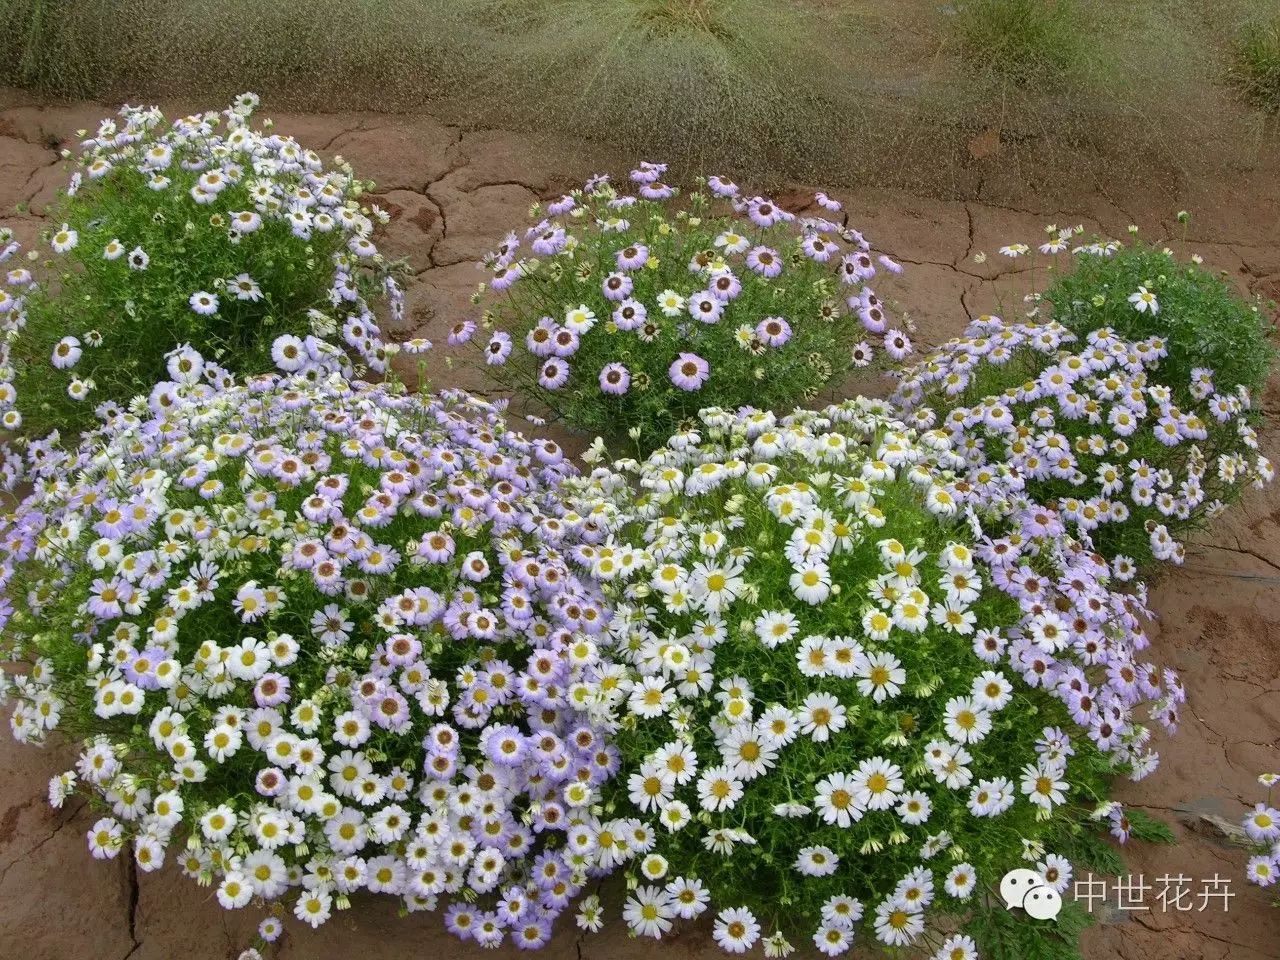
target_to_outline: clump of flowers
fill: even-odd
[[[882,343],[886,354],[899,360],[911,350],[907,333],[897,329],[870,283],[880,271],[900,272],[897,262],[873,254],[868,240],[843,222],[840,203],[819,192],[816,215],[794,215],[769,198],[749,195],[723,177],[709,177],[687,196],[665,182],[666,164],[644,163],[631,173],[631,194],[616,188],[605,175],[593,177],[580,189],[532,212],[536,222],[521,233],[512,232],[486,260],[488,300],[481,335],[471,320],[455,325],[449,342],[475,341],[496,375],[529,394],[573,425],[620,440],[629,433],[642,450],[652,449],[703,406],[787,407],[812,399],[844,369],[869,364]]]
[[[1274,356],[1267,322],[1258,302],[1244,302],[1226,279],[1203,268],[1198,254],[1188,263],[1180,263],[1169,249],[1136,240],[1128,247],[1116,241],[1094,241],[1071,245],[1072,263],[1042,293],[1053,318],[1081,338],[1103,327],[1132,342],[1159,336],[1166,345],[1167,354],[1162,365],[1166,383],[1181,392],[1194,381],[1196,369],[1211,368],[1225,393],[1244,385],[1254,395],[1260,394]],[[1043,253],[1065,253],[1073,233],[1059,230],[1039,249]],[[1178,216],[1185,225],[1189,218],[1185,213]]]
[[[918,428],[942,427],[966,459],[975,488],[988,489],[997,464],[1018,476],[1025,494],[1037,502],[1056,505],[1060,516],[1078,538],[1086,539],[1111,561],[1114,575],[1124,581],[1152,559],[1180,563],[1185,552],[1180,538],[1219,514],[1250,485],[1260,486],[1274,477],[1271,463],[1259,453],[1253,394],[1247,384],[1223,385],[1213,369],[1197,367],[1185,383],[1166,363],[1172,347],[1162,335],[1130,340],[1105,326],[1078,337],[1057,321],[1006,322],[997,317],[980,317],[958,337],[902,372],[895,400]]]
[[[1106,564],[1075,542],[1053,510],[963,482],[966,462],[942,430],[920,434],[888,416],[888,404],[860,398],[780,420],[768,412],[712,410],[645,461],[596,470],[581,492],[588,512],[611,536],[573,551],[614,604],[611,654],[626,666],[613,695],[623,769],[613,789],[616,809],[586,840],[601,866],[622,864],[634,886],[622,914],[633,933],[660,939],[676,921],[712,912],[716,942],[733,954],[763,943],[767,956],[785,956],[801,940],[834,957],[861,939],[892,947],[935,947],[938,957],[971,956],[976,942],[967,933],[937,934],[930,915],[968,915],[976,894],[1016,866],[1034,866],[1060,891],[1070,883],[1071,865],[1054,851],[1058,841],[1088,815],[1110,816],[1118,838],[1129,832],[1122,810],[1102,801],[1112,772],[1144,777],[1158,762],[1148,746],[1147,714],[1172,727],[1183,695],[1176,677],[1138,659],[1145,644],[1142,597],[1112,591]],[[1012,532],[998,538],[981,533],[988,518]]]
[[[165,354],[185,342],[238,373],[259,373],[293,361],[317,339],[343,340],[361,366],[378,372],[386,368],[382,338],[369,302],[385,295],[393,319],[402,311],[402,293],[372,237],[380,212],[360,206],[363,185],[346,165],[327,169],[314,152],[252,120],[258,97],[246,93],[220,114],[212,111],[167,123],[158,108],[126,107],[84,141],[76,170],[32,259],[47,257],[44,272],[14,265],[0,283],[0,318],[5,336],[0,352],[0,412],[5,427],[40,435],[51,429],[82,429],[91,424],[96,406],[103,401],[125,401],[165,377]],[[0,238],[0,262],[17,259],[18,246],[9,232]]]
[[[554,917],[575,897],[593,864],[571,841],[595,793],[617,768],[618,754],[593,718],[594,692],[608,675],[598,648],[609,617],[596,590],[570,569],[562,552],[586,521],[567,516],[554,490],[571,468],[554,442],[527,440],[504,426],[500,409],[453,392],[430,398],[336,378],[268,377],[218,390],[198,380],[200,358],[173,356],[174,381],[157,388],[144,412],[116,414],[74,450],[35,440],[28,451],[33,492],[2,525],[0,555],[4,660],[25,663],[26,671],[2,678],[15,738],[40,744],[54,729],[81,741],[76,763],[48,785],[52,804],[84,794],[100,815],[87,834],[94,858],[132,857],[145,872],[173,859],[229,909],[283,899],[300,920],[317,927],[359,890],[398,897],[407,911],[443,908],[450,929],[489,947],[509,938],[524,948],[545,943]],[[279,921],[270,920],[262,936],[279,936]]]
[[[1271,805],[1275,789],[1280,783],[1280,773],[1265,773],[1258,776],[1258,782],[1267,789],[1267,800],[1256,804],[1243,818],[1242,825],[1246,840],[1251,849],[1252,855],[1247,862],[1246,877],[1248,881],[1264,888],[1272,888],[1280,879],[1280,811]]]

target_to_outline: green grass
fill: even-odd
[[[1090,42],[1090,24],[1081,6],[1074,0],[969,0],[958,5],[955,26],[963,54],[970,67],[981,73],[993,73],[1018,85],[1047,82],[1067,71],[1087,53]]]
[[[1245,148],[1247,124],[1233,117],[1232,95],[1214,81],[1221,73],[1218,48],[1205,42],[1203,13],[1178,0],[956,0],[941,15],[955,67],[954,110],[978,128],[999,131],[1007,175],[1013,183],[1038,183],[1073,172],[1104,182],[1161,176],[1171,165],[1183,171],[1207,166]]]
[[[0,51],[5,63],[0,74],[8,83],[69,96],[86,96],[95,92],[101,79],[112,67],[99,54],[101,37],[119,37],[129,29],[106,3],[70,3],[53,0],[0,0]]]
[[[685,168],[783,171],[811,177],[859,128],[869,142],[880,137],[859,95],[875,81],[875,63],[847,55],[859,41],[878,51],[883,43],[880,28],[845,1],[821,6],[787,0],[452,0],[463,21],[488,25],[479,39],[493,61],[504,65],[489,75],[500,120],[518,125],[545,123],[592,138],[611,140],[649,159],[673,159]]]
[[[1167,341],[1169,353],[1159,366],[1159,380],[1181,391],[1190,383],[1193,368],[1212,368],[1219,391],[1229,392],[1242,385],[1249,389],[1258,403],[1276,355],[1270,341],[1273,326],[1256,302],[1242,299],[1225,279],[1197,265],[1180,262],[1153,245],[1136,243],[1111,256],[1084,255],[1077,258],[1073,269],[1060,275],[1043,294],[1046,302],[1051,305],[1053,317],[1082,338],[1092,331],[1107,326],[1131,341],[1159,335]],[[1157,295],[1160,313],[1138,313],[1126,299],[1142,285]]]
[[[1146,178],[1212,163],[1225,164],[1251,144],[1234,92],[1220,83],[1226,64],[1218,43],[1206,43],[1206,17],[1235,22],[1227,13],[1211,15],[1180,0],[832,0],[290,0],[110,0],[0,0],[0,81],[52,94],[106,99],[216,101],[249,88],[261,93],[272,110],[428,111],[463,126],[503,126],[606,141],[633,156],[669,160],[686,170],[713,168],[767,187],[795,179],[834,185],[869,181],[952,194],[974,183],[968,144],[983,133],[997,132],[1000,147],[987,167],[1023,181],[1114,179],[1142,169]]]
[[[1280,112],[1280,11],[1267,15],[1255,16],[1247,20],[1240,29],[1234,52],[1235,58],[1231,75],[1234,82],[1246,99],[1256,106],[1270,113]]]

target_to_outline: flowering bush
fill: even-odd
[[[1280,774],[1264,773],[1258,777],[1258,782],[1268,789],[1267,802],[1258,802],[1242,821],[1242,827],[1253,854],[1248,861],[1246,875],[1249,881],[1262,887],[1273,887],[1280,878],[1280,811],[1270,805],[1272,794],[1280,779]]]
[[[1104,327],[1133,342],[1159,336],[1165,342],[1167,354],[1162,365],[1163,381],[1177,392],[1179,402],[1185,402],[1197,368],[1212,368],[1222,392],[1233,392],[1242,385],[1259,395],[1275,352],[1268,339],[1268,326],[1257,303],[1245,303],[1224,279],[1202,268],[1198,255],[1191,264],[1180,264],[1169,251],[1139,241],[1127,248],[1113,241],[1084,243],[1073,248],[1074,262],[1042,294],[1052,311],[1052,316],[1080,338]],[[1066,241],[1050,241],[1046,248],[1055,249]]]
[[[83,793],[102,814],[87,835],[93,857],[112,858],[127,848],[145,872],[174,857],[189,876],[213,885],[224,908],[290,897],[298,919],[319,926],[358,889],[401,897],[407,910],[430,909],[449,897],[448,926],[491,947],[507,935],[526,948],[546,941],[552,920],[577,892],[587,870],[571,846],[574,820],[619,761],[591,714],[602,671],[597,645],[608,618],[595,589],[568,569],[560,551],[577,529],[554,494],[569,466],[554,443],[530,441],[505,429],[498,408],[452,393],[428,400],[380,386],[271,377],[217,391],[180,372],[178,384],[161,385],[146,416],[116,415],[71,452],[42,439],[30,445],[32,493],[3,525],[0,576],[5,591],[3,657],[30,667],[0,685],[14,702],[11,725],[17,739],[38,743],[56,728],[83,741],[74,767],[49,783],[52,804]]]
[[[871,363],[873,349],[861,336],[869,334],[899,360],[911,349],[907,335],[892,327],[884,306],[868,284],[880,268],[896,273],[901,268],[886,256],[874,257],[863,235],[827,217],[839,215],[840,204],[820,192],[816,199],[823,215],[797,217],[766,197],[750,197],[719,176],[708,178],[676,208],[679,191],[661,181],[667,165],[644,163],[630,174],[637,195],[620,193],[605,176],[594,177],[581,189],[532,212],[539,220],[520,236],[513,232],[485,262],[494,299],[485,313],[485,329],[492,334],[480,346],[487,363],[512,386],[526,391],[574,425],[618,439],[630,431],[642,450],[651,449],[700,409],[709,405],[785,407],[810,399],[841,370]],[[450,343],[472,340],[477,326],[468,320],[453,327]]]
[[[610,539],[574,551],[614,604],[611,651],[627,668],[613,695],[623,770],[612,789],[617,808],[591,840],[601,866],[622,863],[635,886],[623,913],[632,932],[659,938],[677,921],[715,910],[714,939],[737,954],[763,940],[767,955],[784,956],[797,936],[832,956],[849,950],[860,921],[882,946],[934,945],[940,957],[973,956],[971,936],[927,933],[926,914],[968,914],[1004,872],[1029,860],[1060,891],[1068,886],[1072,866],[1053,849],[1105,797],[1108,775],[1119,769],[1140,778],[1156,766],[1143,717],[1148,709],[1172,728],[1183,694],[1176,678],[1136,659],[1144,645],[1141,598],[1111,592],[1105,563],[1073,542],[1053,511],[956,482],[966,464],[942,430],[920,435],[886,415],[887,404],[861,398],[778,421],[772,413],[703,411],[699,427],[679,434],[644,462],[595,471],[589,484],[571,480]],[[995,509],[1014,533],[1000,538],[982,537],[976,525]],[[1117,807],[1103,805],[1117,836],[1127,837],[1129,823]]]
[[[1178,365],[1166,366],[1172,348],[1161,335],[1129,341],[1110,328],[1097,328],[1079,338],[1056,321],[1013,323],[983,316],[935,353],[904,370],[895,400],[918,427],[943,426],[975,472],[970,478],[979,489],[989,484],[996,463],[1009,467],[1022,479],[1026,494],[1040,503],[1056,503],[1063,520],[1111,561],[1115,576],[1125,581],[1151,559],[1181,562],[1184,549],[1178,538],[1220,513],[1250,483],[1260,486],[1274,476],[1270,462],[1258,452],[1253,396],[1248,385],[1225,386],[1211,368],[1194,368],[1188,381],[1178,380]]]
[[[98,401],[125,401],[164,378],[166,352],[186,342],[237,372],[261,372],[294,361],[310,347],[309,340],[342,337],[363,364],[376,371],[384,368],[381,335],[367,301],[375,292],[388,295],[393,316],[402,309],[400,290],[372,239],[374,219],[358,202],[363,186],[347,167],[326,170],[317,154],[251,120],[258,98],[246,93],[225,111],[185,117],[168,125],[157,108],[124,107],[118,121],[106,119],[85,143],[77,167],[45,238],[52,255],[45,278],[16,266],[0,286],[0,316],[6,336],[0,355],[0,398],[5,426],[15,428],[25,419],[29,433],[88,426]],[[19,252],[9,233],[0,238],[0,263]]]

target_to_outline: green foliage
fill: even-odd
[[[1169,355],[1160,363],[1161,380],[1184,397],[1194,368],[1211,368],[1219,391],[1228,392],[1243,384],[1258,398],[1276,352],[1268,339],[1272,329],[1259,304],[1244,301],[1226,280],[1194,263],[1183,264],[1152,244],[1139,242],[1106,255],[1086,252],[1077,257],[1074,268],[1064,273],[1044,292],[1044,300],[1051,305],[1053,318],[1080,336],[1107,326],[1131,341],[1158,335],[1168,341]],[[1141,285],[1157,296],[1159,311],[1139,312],[1128,299]]]
[[[554,217],[539,207],[527,242],[491,260],[494,298],[486,300],[485,322],[515,342],[509,360],[482,348],[499,381],[537,400],[573,426],[615,441],[618,449],[651,450],[704,407],[787,409],[814,396],[853,362],[852,347],[864,331],[856,309],[863,281],[843,272],[842,253],[863,257],[866,271],[876,271],[874,260],[834,223],[826,221],[799,229],[785,220],[761,227],[703,189],[672,201],[640,200],[630,206],[614,207],[615,188],[604,183],[576,193],[575,209]],[[682,380],[675,367],[686,362],[706,364],[705,379]],[[719,281],[740,285],[740,293],[711,296]],[[805,253],[804,242],[822,243],[825,263]],[[767,249],[768,267],[752,267],[754,251]],[[563,230],[562,248],[537,246]],[[704,296],[715,311],[703,314],[694,304]],[[611,283],[627,283],[620,294],[606,293]],[[548,376],[551,370],[568,371],[567,378]],[[622,378],[613,386],[603,379],[611,374]]]
[[[1068,70],[1084,55],[1089,39],[1082,8],[1075,0],[967,0],[957,5],[956,27],[964,55],[971,68],[981,73],[994,73],[1018,85],[1049,81]]]
[[[1280,12],[1254,14],[1242,25],[1235,43],[1232,80],[1247,100],[1260,108],[1273,113],[1280,111]]]
[[[71,96],[92,95],[103,77],[114,66],[99,55],[103,37],[118,37],[128,31],[111,3],[71,3],[54,0],[0,0],[0,41],[0,50],[7,60],[5,70],[12,81],[33,89]]]
[[[361,313],[384,279],[384,263],[368,236],[373,226],[356,201],[363,187],[347,170],[324,172],[318,158],[290,140],[248,127],[254,97],[222,117],[208,113],[197,123],[167,128],[158,112],[128,109],[119,123],[109,121],[100,140],[86,148],[69,186],[49,214],[52,225],[39,240],[46,257],[36,272],[37,285],[17,290],[26,313],[10,344],[9,362],[26,431],[42,435],[52,429],[76,432],[91,424],[96,406],[106,400],[122,404],[172,376],[165,355],[183,343],[238,374],[273,369],[273,342],[282,335],[336,334],[344,317]],[[195,297],[217,307],[196,309]],[[117,127],[131,140],[116,142]]]
[[[1132,837],[1142,841],[1170,845],[1176,845],[1178,841],[1170,826],[1164,820],[1151,816],[1141,809],[1126,807],[1125,812],[1129,822]]]
[[[1055,920],[1038,921],[1019,911],[1008,911],[1000,902],[991,902],[977,912],[967,928],[977,944],[980,956],[994,960],[1078,960],[1081,956],[1079,941],[1081,935],[1093,922],[1093,918],[1084,908],[1069,898],[1064,898],[1061,911]]]
[[[1056,840],[1056,849],[1072,864],[1077,873],[1083,871],[1108,876],[1119,876],[1125,871],[1125,863],[1116,846],[1107,840],[1107,822],[1100,823],[1089,822],[1071,825],[1071,829],[1063,831]]]

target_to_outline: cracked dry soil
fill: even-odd
[[[1272,960],[1280,956],[1280,912],[1242,878],[1244,856],[1214,823],[1235,821],[1262,795],[1254,776],[1280,766],[1280,483],[1249,498],[1191,547],[1185,567],[1167,575],[1152,589],[1154,658],[1180,670],[1189,689],[1189,704],[1179,736],[1160,744],[1163,764],[1147,781],[1119,787],[1119,798],[1171,822],[1180,842],[1176,847],[1132,844],[1127,854],[1132,871],[1154,884],[1160,876],[1232,877],[1230,908],[1163,912],[1151,897],[1146,912],[1105,909],[1084,940],[1087,960]],[[1148,237],[1179,237],[1168,244],[1181,255],[1197,252],[1246,292],[1280,299],[1280,158],[1273,153],[1249,170],[1167,184],[1076,184],[1058,194],[1009,185],[997,155],[981,161],[972,197],[936,199],[868,187],[830,191],[845,202],[850,222],[908,269],[880,291],[914,322],[921,346],[945,341],[976,314],[1016,309],[1023,295],[1046,279],[994,253],[1005,242],[1036,242],[1045,223],[1082,224],[1087,231],[1122,236],[1132,222]],[[471,310],[468,298],[479,278],[472,262],[525,217],[531,201],[557,193],[600,169],[623,173],[635,159],[610,148],[504,130],[463,131],[425,116],[358,114],[278,115],[276,128],[329,155],[342,155],[378,185],[372,198],[393,214],[382,247],[412,266],[405,323],[391,335],[441,338],[450,324]],[[93,817],[81,804],[53,812],[43,798],[48,777],[65,768],[70,753],[57,745],[37,751],[0,736],[0,958],[146,960],[234,958],[251,940],[260,913],[221,911],[210,890],[193,885],[171,867],[139,877],[128,858],[99,863],[88,857],[83,836]],[[47,105],[18,92],[0,90],[0,221],[30,243],[45,225],[41,215],[68,175],[58,152],[115,107],[96,103]],[[363,900],[314,933],[291,923],[277,953],[282,960],[381,960],[408,956],[479,957],[479,951],[450,939],[430,914],[398,918],[393,904]],[[563,923],[544,955],[550,960],[637,960],[665,955],[700,959],[719,956],[706,927],[694,924],[660,945],[628,939],[619,922],[586,939]],[[438,360],[427,370],[433,382],[496,396],[498,388],[473,369],[448,369]],[[1279,377],[1265,394],[1264,452],[1278,460]],[[1181,208],[1195,214],[1186,243],[1174,219]],[[778,197],[794,206],[813,194],[797,188]],[[197,108],[192,104],[164,104],[171,117]],[[852,379],[835,392],[876,389]]]

